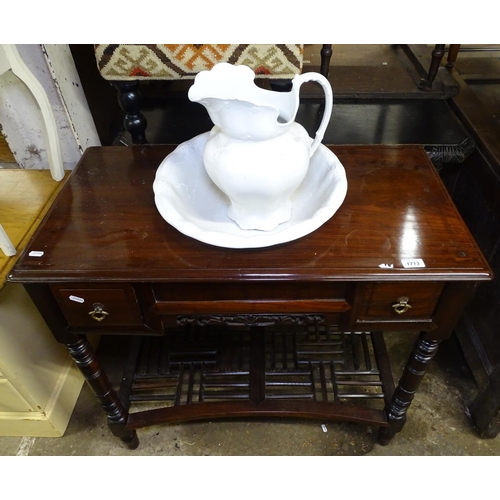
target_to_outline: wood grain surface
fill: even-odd
[[[103,281],[107,279],[142,282],[261,280],[405,280],[487,280],[490,276],[489,268],[457,211],[433,166],[421,148],[416,146],[336,146],[332,148],[346,169],[349,186],[346,199],[336,214],[319,229],[298,240],[262,249],[230,249],[214,247],[181,234],[161,217],[155,205],[152,187],[156,169],[174,146],[125,147],[87,148],[79,166],[54,205],[49,218],[28,249],[45,252],[42,258],[24,256],[13,273],[12,280],[55,282],[62,280]],[[402,259],[423,259],[426,268],[413,269],[403,268]]]

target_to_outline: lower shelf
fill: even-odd
[[[162,337],[139,337],[135,339],[122,381],[120,398],[130,414],[127,427],[132,429],[164,422],[170,423],[211,418],[260,416],[303,417],[359,422],[386,427],[387,421],[383,408],[395,389],[382,334],[378,332],[343,333],[318,323],[301,326],[238,327],[188,326],[168,332]]]

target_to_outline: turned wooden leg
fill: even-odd
[[[117,395],[113,389],[107,377],[95,355],[91,346],[85,337],[80,337],[75,343],[65,344],[71,356],[99,401],[107,416],[110,429],[115,436],[120,438],[129,449],[136,449],[139,443],[135,430],[126,429],[127,412],[122,405]]]
[[[433,82],[436,76],[442,59],[445,53],[445,44],[441,45],[436,45],[432,53],[432,58],[430,66],[428,73],[427,78],[420,81],[418,85],[421,90],[430,91],[432,87]]]
[[[378,438],[379,445],[387,445],[396,433],[400,432],[405,424],[407,411],[422,379],[432,360],[437,351],[440,341],[436,340],[426,340],[424,332],[417,341],[406,365],[402,376],[390,402],[385,409],[389,423],[389,427],[385,428],[380,428]]]
[[[292,80],[288,79],[272,79],[269,83],[272,90],[278,92],[287,92],[291,91],[292,87]]]
[[[121,108],[125,113],[124,124],[126,130],[130,133],[134,144],[147,144],[145,133],[147,125],[147,121],[144,115],[139,111],[142,103],[142,98],[139,89],[138,82],[134,81],[115,82],[111,82],[118,91],[118,101]]]
[[[446,67],[451,69],[456,61],[460,47],[460,44],[450,44],[448,52],[447,61]]]
[[[320,73],[326,78],[328,77],[329,71],[330,62],[332,54],[332,45],[330,44],[323,44],[322,47],[320,54],[321,54],[321,66]]]

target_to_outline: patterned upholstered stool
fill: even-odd
[[[264,45],[252,44],[181,44],[149,45],[99,44],[94,47],[98,69],[103,78],[111,82],[118,90],[119,103],[125,113],[124,126],[131,134],[133,144],[147,143],[145,133],[147,125],[146,119],[141,112],[141,99],[138,83],[145,80],[180,80],[193,79],[199,71],[211,69],[218,62],[228,62],[235,65],[242,64],[251,67],[255,72],[257,78],[269,79],[276,90],[289,88],[290,80],[297,74],[302,73],[303,55],[303,44]],[[329,61],[329,54],[322,54],[323,59],[326,55]]]

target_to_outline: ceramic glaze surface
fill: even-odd
[[[169,155],[163,161],[157,171],[153,185],[156,206],[164,219],[182,233],[203,242],[220,247],[233,248],[257,248],[270,246],[298,239],[314,231],[331,218],[344,201],[347,191],[347,181],[344,168],[336,156],[322,144],[312,157],[306,176],[300,186],[291,196],[292,208],[290,219],[270,231],[252,230],[244,230],[228,217],[228,210],[231,204],[229,199],[215,184],[207,174],[202,157],[211,132],[207,132],[181,144]]]
[[[292,90],[288,92],[274,92],[258,88],[254,83],[255,73],[247,66],[234,66],[227,63],[215,65],[212,70],[199,73],[189,91],[190,100],[204,105],[215,125],[210,133],[202,157],[207,173],[213,181],[230,200],[227,215],[243,229],[270,231],[290,219],[292,211],[292,196],[306,176],[311,159],[322,139],[332,113],[332,91],[327,79],[316,73],[297,75],[292,81]],[[313,80],[321,84],[325,93],[325,111],[314,141],[310,138],[304,128],[294,121],[299,105],[299,93],[302,83]]]
[[[231,204],[228,209],[228,216],[239,224],[242,229],[250,229],[271,230],[291,218],[292,204],[290,197],[304,179],[309,165],[309,151],[310,139],[304,128],[296,123],[292,123],[288,133],[279,135],[272,140],[254,141],[240,141],[237,145],[222,131],[216,127],[211,131],[203,153],[203,160],[207,173],[218,187],[225,193],[230,193]],[[276,165],[287,165],[286,176],[281,168],[276,168]],[[248,161],[256,157],[260,159],[256,161]]]

